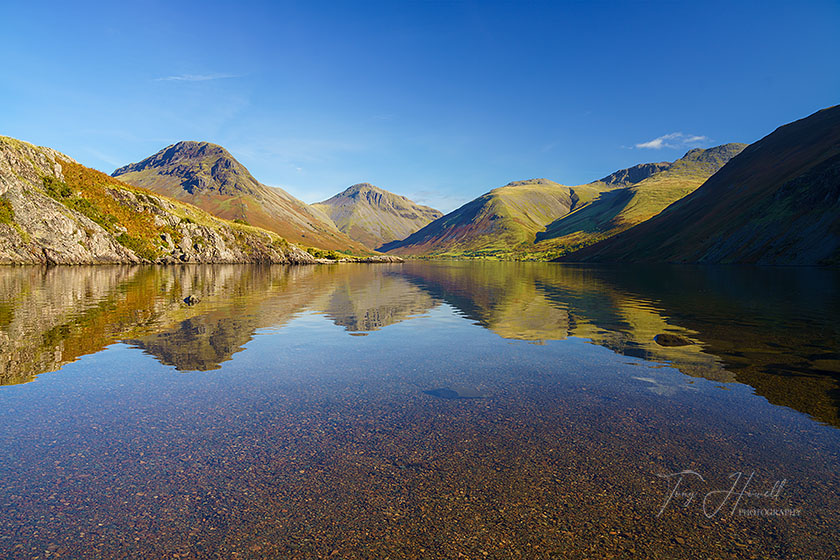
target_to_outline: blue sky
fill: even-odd
[[[226,146],[263,183],[282,187],[307,202],[322,200],[356,182],[366,181],[448,211],[494,187],[516,180],[544,176],[565,184],[581,184],[638,162],[674,160],[691,147],[755,141],[778,126],[840,101],[840,2],[649,2],[627,3],[591,2],[330,2],[5,2],[0,28],[4,67],[0,75],[0,133],[58,149],[87,165],[108,172],[180,140],[206,140]]]

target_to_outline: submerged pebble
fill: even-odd
[[[440,398],[447,399],[478,399],[485,398],[485,395],[483,395],[473,388],[467,387],[445,387],[422,391],[423,393]]]

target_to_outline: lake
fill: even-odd
[[[840,272],[820,269],[715,267],[580,267],[548,263],[414,262],[397,265],[102,267],[0,267],[0,557],[9,558],[834,558],[840,554]]]

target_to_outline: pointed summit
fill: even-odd
[[[164,185],[170,192],[163,193],[180,198],[179,189],[192,195],[215,192],[224,196],[234,196],[238,194],[258,195],[260,184],[241,163],[236,160],[226,149],[219,145],[206,142],[182,141],[165,148],[140,162],[127,165],[114,171],[112,175],[127,180],[133,177],[139,186],[145,186],[159,191]],[[159,174],[165,174],[170,180],[165,182],[160,179]],[[141,184],[149,181],[153,182],[156,187]]]
[[[370,191],[387,192],[367,182],[355,184],[350,186],[341,193],[347,195],[366,192]]]
[[[372,249],[377,248],[388,242],[405,238],[442,215],[440,211],[415,203],[407,198],[390,192],[368,183],[357,183],[329,199],[313,206],[320,209],[330,217],[341,231]]]

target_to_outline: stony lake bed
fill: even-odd
[[[707,558],[833,558],[840,554],[840,392],[839,272],[833,270],[735,267],[580,267],[549,263],[409,262],[402,264],[307,266],[196,265],[192,266],[17,267],[0,269],[0,549],[7,558]]]

